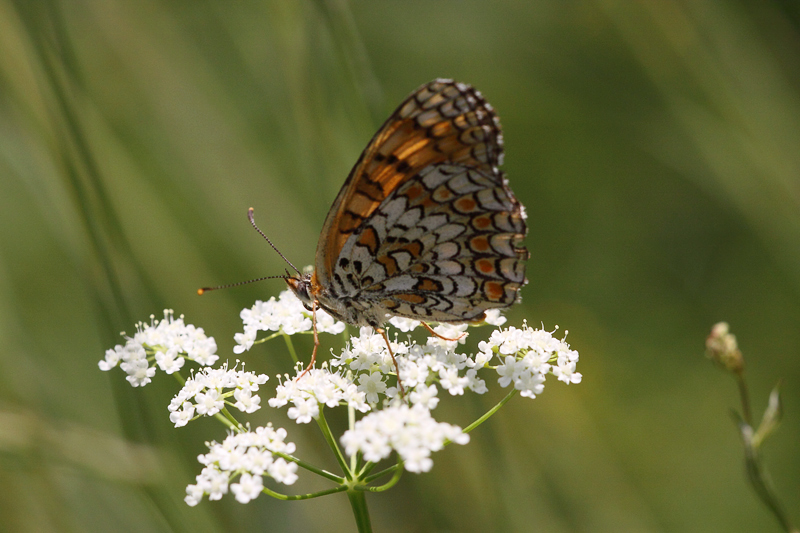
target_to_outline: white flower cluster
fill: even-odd
[[[365,393],[367,402],[374,407],[380,402],[380,395],[394,396],[396,392],[396,387],[387,387],[385,380],[394,370],[394,365],[382,335],[375,333],[371,327],[361,327],[359,337],[351,337],[348,344],[342,352],[330,362],[332,368],[345,367],[358,377],[354,378],[358,383],[358,390]],[[395,341],[390,343],[393,354],[401,357],[398,361],[407,356],[409,351],[409,343]]]
[[[277,388],[275,397],[270,399],[267,403],[272,407],[282,407],[290,402],[294,405],[288,409],[288,416],[299,424],[308,423],[319,416],[319,411],[321,404],[332,408],[341,405],[348,405],[361,412],[369,411],[369,406],[365,401],[365,394],[350,380],[338,373],[333,373],[324,368],[318,369],[314,368],[305,373],[299,366],[295,377],[285,375],[284,380]]]
[[[153,360],[162,371],[171,374],[181,369],[187,359],[194,361],[203,366],[213,365],[218,359],[216,352],[217,346],[213,337],[207,337],[202,329],[189,324],[185,324],[183,315],[174,320],[173,310],[164,310],[164,320],[155,320],[151,314],[151,322],[148,326],[141,322],[136,325],[137,331],[133,337],[126,337],[126,345],[118,345],[106,351],[105,358],[98,363],[100,370],[107,371],[119,365],[128,375],[126,379],[135,387],[147,385],[156,372],[156,366],[149,366]]]
[[[481,395],[489,389],[477,372],[496,370],[501,387],[513,386],[524,396],[534,398],[543,391],[547,373],[566,383],[581,383],[582,376],[576,369],[579,356],[563,339],[553,338],[553,333],[524,326],[495,330],[474,355],[461,354],[469,325],[438,324],[423,345],[412,341],[410,332],[422,324],[412,319],[393,317],[388,322],[408,339],[389,341],[398,366],[394,363],[383,335],[364,327],[329,363],[305,372],[301,363],[296,367],[294,376],[279,376],[275,396],[267,401],[272,408],[288,406],[288,416],[299,424],[319,418],[323,407],[347,406],[364,414],[340,439],[348,456],[359,454],[367,461],[376,463],[396,452],[408,472],[428,472],[433,466],[431,455],[449,442],[466,444],[470,438],[458,426],[437,422],[430,413],[439,405],[439,388],[455,396],[470,390]],[[264,491],[264,476],[289,485],[297,480],[298,459],[292,457],[296,445],[286,442],[287,431],[269,426],[228,436],[222,443],[210,442],[208,453],[197,458],[205,466],[192,485],[187,486],[186,503],[196,505],[206,496],[215,501],[230,491],[242,504],[251,501]],[[183,315],[174,320],[173,311],[165,310],[163,320],[151,320],[149,325],[138,323],[136,335],[108,351],[99,366],[102,371],[120,365],[133,387],[148,384],[158,368],[170,374],[180,370],[188,358],[206,367],[217,362],[216,343],[199,328],[184,323]],[[192,375],[169,404],[170,420],[178,428],[201,416],[214,416],[229,405],[249,414],[261,408],[259,389],[269,377],[224,364],[220,369],[204,368]],[[247,351],[256,341],[259,330],[292,334],[312,331],[312,315],[289,289],[266,302],[257,301],[254,306],[241,312],[245,332],[236,334],[235,354]],[[337,334],[343,332],[346,326],[321,310],[316,311],[317,331]],[[500,327],[507,320],[495,309],[487,311],[484,323]],[[406,393],[401,397],[397,386],[388,386],[398,378]]]
[[[496,355],[503,363],[495,368],[500,376],[498,381],[501,386],[506,387],[513,383],[515,388],[521,391],[522,396],[534,398],[543,391],[546,374],[551,373],[565,383],[580,383],[582,375],[575,370],[580,356],[577,351],[571,349],[565,341],[557,339],[548,331],[530,328],[526,322],[521,329],[513,327],[502,330],[495,330],[488,341],[479,342],[480,353],[478,357],[487,363]]]
[[[282,428],[275,430],[269,425],[255,430],[228,436],[221,444],[214,442],[209,443],[209,453],[198,456],[198,461],[205,466],[202,471],[196,478],[196,484],[187,485],[185,501],[191,506],[197,505],[206,494],[210,500],[219,500],[230,489],[240,503],[246,503],[258,496],[263,490],[263,477],[268,476],[283,484],[292,485],[297,479],[297,464],[279,457],[275,459],[273,452],[291,454],[295,451],[295,444],[284,441],[288,433]],[[237,483],[229,483],[236,475],[241,475]]]
[[[414,404],[423,404],[430,409],[435,408],[438,402],[436,386],[431,384],[436,381],[452,395],[462,395],[466,387],[480,394],[486,391],[485,382],[477,377],[477,366],[474,360],[454,350],[465,341],[467,325],[456,325],[440,324],[433,329],[441,338],[433,336],[429,337],[426,345],[421,345],[395,341],[390,345],[397,360],[403,385],[410,392],[409,399]],[[384,340],[382,336],[373,332],[371,328],[361,328],[360,336],[351,338],[349,344],[331,363],[332,367],[344,366],[354,373],[360,390],[366,393],[367,402],[373,407],[379,404],[381,395],[390,398],[397,396],[398,387],[388,387],[385,381],[395,369]]]
[[[195,374],[185,382],[184,386],[172,400],[168,408],[170,412],[170,420],[177,427],[182,427],[195,418],[195,412],[198,416],[212,416],[219,412],[226,404],[232,405],[243,412],[252,413],[260,408],[260,397],[253,393],[268,380],[268,376],[234,369],[229,370],[226,364],[216,369],[206,368]],[[236,403],[227,401],[232,395]],[[226,393],[225,389],[232,389]]]
[[[566,383],[579,383],[583,376],[576,371],[579,354],[564,341],[554,338],[552,332],[530,328],[526,323],[521,329],[513,327],[494,331],[489,340],[479,343],[480,352],[471,357],[456,350],[465,341],[467,325],[440,324],[433,329],[438,336],[431,336],[424,345],[396,341],[391,343],[392,351],[396,355],[402,383],[409,392],[408,397],[412,405],[422,405],[433,410],[438,403],[436,383],[452,395],[463,395],[467,389],[479,394],[487,392],[486,382],[477,375],[482,368],[494,368],[499,375],[498,383],[505,388],[513,383],[523,396],[533,398],[542,392],[547,373]],[[394,367],[382,336],[374,333],[370,328],[362,328],[359,337],[352,337],[349,344],[331,363],[332,367],[345,366],[355,374],[354,380],[365,394],[367,402],[373,407],[377,406],[382,396],[392,398],[397,396],[398,388],[387,386],[386,380],[393,371]],[[504,323],[505,317],[487,313],[487,322]],[[499,360],[498,366],[490,367],[496,355]],[[398,321],[401,326],[406,323]]]
[[[331,365],[334,367],[347,365],[351,370],[358,371],[367,370],[371,371],[375,370],[385,373],[392,371],[394,367],[383,336],[377,333],[370,327],[360,327],[359,336],[350,338],[348,344],[340,355],[331,361]],[[392,352],[396,355],[406,355],[409,347],[406,342],[391,342]]]
[[[251,308],[242,310],[240,316],[244,325],[244,332],[235,334],[234,339],[237,344],[234,348],[234,353],[239,354],[250,349],[256,340],[258,331],[281,331],[289,335],[312,330],[312,313],[305,308],[300,300],[289,290],[284,290],[277,300],[273,297],[266,302],[258,300]],[[316,310],[317,331],[335,334],[343,333],[346,324],[336,320],[321,308]]]
[[[441,450],[447,440],[460,444],[466,444],[470,438],[459,427],[449,424],[436,422],[425,407],[418,405],[412,407],[402,404],[371,413],[355,423],[354,428],[345,432],[340,439],[348,455],[352,456],[357,453],[362,453],[365,460],[372,462],[377,462],[389,456],[394,449],[403,461],[406,470],[417,473],[430,471],[433,463],[430,457],[431,452]]]

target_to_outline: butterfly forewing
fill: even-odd
[[[502,135],[498,119],[492,108],[475,89],[467,85],[449,80],[436,80],[423,86],[409,96],[388,119],[372,139],[349,175],[326,218],[317,248],[316,279],[322,287],[332,282],[334,266],[347,240],[362,227],[363,223],[397,187],[425,168],[440,162],[458,163],[484,171],[487,175],[503,181],[495,169],[502,161]]]

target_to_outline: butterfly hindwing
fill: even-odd
[[[510,306],[516,300],[518,291],[525,281],[524,270],[528,252],[519,246],[526,232],[523,209],[495,167],[491,174],[479,169],[446,163],[426,167],[397,188],[363,223],[358,232],[348,238],[334,267],[333,288],[340,298],[350,299],[382,309],[391,314],[439,322],[460,322],[480,318],[486,309]]]

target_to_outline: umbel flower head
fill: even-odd
[[[339,406],[348,406],[360,412],[365,412],[369,410],[369,406],[365,401],[365,394],[349,378],[336,373],[329,372],[326,368],[314,369],[304,372],[299,364],[296,370],[297,374],[293,379],[288,374],[277,388],[275,396],[268,401],[270,407],[282,407],[290,403],[294,404],[288,411],[289,418],[293,419],[298,423],[309,423],[312,419],[318,417],[320,408],[324,406],[331,408]]]
[[[157,367],[177,378],[182,386],[168,406],[170,420],[177,428],[203,417],[211,417],[225,424],[230,434],[220,443],[208,442],[208,452],[197,458],[204,468],[187,490],[186,503],[196,505],[206,496],[213,501],[230,492],[243,504],[263,493],[278,495],[264,483],[290,485],[296,481],[299,468],[322,475],[346,490],[361,483],[364,490],[371,484],[370,465],[397,456],[396,466],[382,472],[428,472],[433,466],[432,454],[449,444],[467,444],[470,438],[459,426],[435,420],[441,393],[456,397],[470,393],[485,394],[493,383],[512,390],[491,414],[516,394],[533,399],[543,392],[548,374],[567,384],[580,383],[582,376],[577,371],[578,353],[551,332],[527,326],[500,328],[507,320],[497,311],[488,312],[485,323],[496,327],[473,354],[465,350],[467,337],[476,330],[464,325],[438,324],[422,343],[413,338],[419,321],[396,317],[388,320],[390,347],[397,360],[398,377],[384,337],[366,326],[357,331],[329,361],[308,370],[298,361],[293,374],[279,375],[274,392],[263,390],[269,377],[245,370],[243,362],[211,368],[218,358],[214,339],[205,335],[203,330],[174,317],[172,311],[165,311],[164,319],[137,324],[137,333],[107,353],[99,365],[103,371],[120,365],[132,386],[144,386],[154,377]],[[312,316],[289,290],[242,311],[243,332],[234,335],[236,355],[273,338],[282,337],[293,353],[291,336],[311,333]],[[253,430],[235,418],[233,409],[248,415],[265,406],[274,409],[287,408],[287,416],[298,424],[317,423],[345,473],[340,477],[304,462],[296,453],[295,445],[287,441],[288,430],[267,425]],[[349,428],[336,439],[327,425],[325,409],[348,409]],[[318,332],[337,334],[345,331],[345,325],[321,311],[316,314]],[[201,366],[182,379],[179,375],[187,359]],[[399,394],[398,378],[403,382],[405,394]],[[268,332],[259,340],[259,332]]]
[[[228,436],[221,444],[214,442],[208,443],[209,453],[198,456],[198,461],[205,466],[196,479],[196,483],[187,486],[185,502],[192,506],[197,505],[205,494],[212,500],[218,500],[231,489],[239,503],[246,503],[258,496],[264,488],[263,477],[269,477],[279,483],[291,486],[297,479],[297,465],[280,457],[276,458],[274,454],[292,454],[295,450],[295,444],[285,441],[287,433],[283,428],[275,429],[270,425],[252,430]],[[236,477],[240,477],[238,483],[231,483]]]
[[[244,332],[235,334],[234,339],[238,345],[233,350],[237,355],[249,350],[253,345],[259,331],[265,331],[282,332],[288,335],[299,333],[310,332],[313,326],[311,314],[291,291],[287,290],[282,292],[277,300],[273,297],[265,302],[258,300],[251,308],[243,309],[240,314],[244,327]],[[339,334],[345,330],[346,325],[342,321],[337,321],[323,310],[319,309],[316,314],[317,332]]]
[[[369,414],[354,424],[354,428],[345,432],[340,439],[349,457],[361,452],[365,460],[376,463],[388,457],[395,450],[403,461],[406,470],[417,473],[429,471],[433,464],[430,454],[443,448],[445,442],[450,441],[460,444],[469,443],[469,435],[462,432],[461,428],[447,423],[437,423],[426,406],[418,404],[412,407],[402,404],[388,407]]]
[[[254,393],[268,380],[268,376],[234,369],[229,370],[226,363],[219,369],[205,368],[187,380],[183,387],[171,402],[168,408],[170,412],[170,421],[174,423],[177,428],[185,425],[196,416],[214,416],[229,404],[243,412],[250,413],[254,412],[260,408],[260,397]],[[229,401],[232,396],[236,403]],[[224,389],[231,389],[228,393]]]
[[[175,320],[173,311],[164,309],[164,320],[156,320],[152,314],[148,325],[140,321],[136,326],[136,332],[133,337],[126,337],[126,345],[118,345],[106,351],[105,358],[98,363],[99,368],[104,371],[110,370],[118,365],[128,375],[126,379],[135,387],[147,385],[156,372],[156,366],[166,373],[171,374],[180,370],[183,366],[186,358],[204,366],[213,365],[219,359],[216,354],[217,346],[213,337],[207,337],[203,329],[185,323],[183,315]]]

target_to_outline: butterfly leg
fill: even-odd
[[[432,329],[430,325],[423,321],[420,323],[427,329],[429,333],[438,338],[446,341],[455,342],[463,338],[467,333],[463,333],[458,337],[454,339],[447,338],[437,333]]]
[[[386,343],[389,354],[391,357],[395,367],[397,377],[398,385],[400,392],[401,398],[404,398],[405,394],[404,388],[400,376],[399,367],[397,361],[392,352],[389,339],[385,329],[381,328],[376,328],[376,332],[380,333],[383,337]]]
[[[298,380],[308,373],[315,363],[317,351],[318,347],[320,344],[318,336],[316,320],[316,315],[317,303],[315,299],[312,299],[312,327],[313,331],[314,345],[310,362],[306,368],[303,372],[297,379]]]

